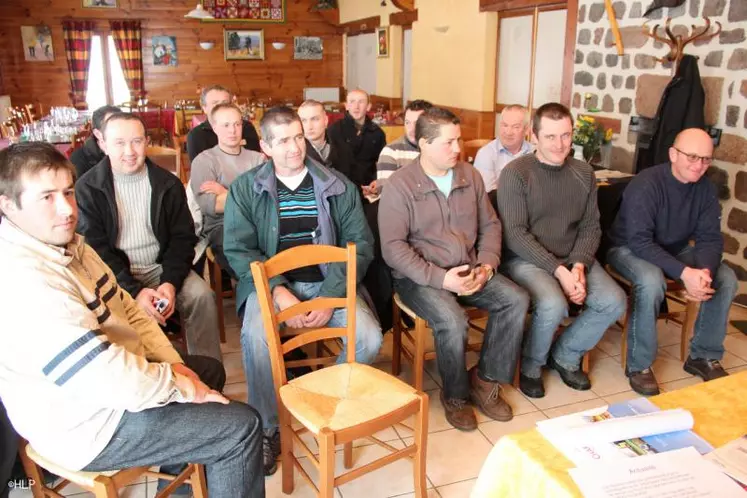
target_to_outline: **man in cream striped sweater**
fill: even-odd
[[[187,461],[206,464],[210,497],[264,497],[264,483],[261,474],[261,422],[258,414],[245,404],[227,401],[218,391],[225,381],[225,371],[214,358],[186,356],[183,360],[157,325],[118,284],[112,271],[75,230],[78,210],[73,190],[75,168],[52,145],[34,142],[12,146],[0,152],[0,272],[3,276],[0,294],[3,309],[0,331],[0,396],[14,427],[42,456],[69,470],[98,471]]]

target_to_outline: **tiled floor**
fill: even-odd
[[[630,387],[620,365],[620,329],[613,325],[593,352],[591,364],[592,390],[580,393],[566,387],[555,372],[545,373],[547,396],[538,400],[528,399],[512,387],[505,388],[504,393],[514,409],[515,418],[507,423],[494,421],[479,413],[479,429],[471,433],[458,432],[447,423],[438,397],[441,381],[434,361],[428,362],[424,386],[431,396],[427,464],[428,498],[467,498],[482,465],[493,445],[504,435],[533,428],[536,421],[637,397]],[[382,498],[414,496],[411,466],[408,462],[400,461],[344,485],[336,490],[337,498]],[[668,391],[701,382],[685,372],[679,359],[679,325],[659,321],[659,353],[653,368],[663,390]],[[223,345],[224,361],[228,375],[227,396],[246,402],[247,394],[240,351],[239,328],[230,303],[226,303],[227,343]],[[723,362],[729,373],[747,369],[747,337],[730,326],[725,344],[727,352]],[[382,448],[364,441],[354,450],[355,465],[362,465],[382,455]],[[396,447],[412,443],[411,431],[397,428],[384,431],[378,436]],[[147,481],[128,487],[124,495],[130,498],[154,497],[156,485],[154,481]],[[376,366],[388,372],[391,366],[391,334],[387,334]],[[265,481],[268,498],[282,497],[279,471]],[[295,497],[303,498],[313,496],[310,489],[296,473]],[[731,319],[747,320],[747,309],[732,307]],[[31,493],[16,491],[9,495],[13,498],[29,498]],[[470,352],[469,365],[476,362],[477,356]],[[342,470],[341,455],[337,455],[338,472]],[[409,381],[409,368],[401,376]],[[307,461],[303,466],[310,470],[311,464]],[[92,495],[76,494],[80,498]]]

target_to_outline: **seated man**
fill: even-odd
[[[299,108],[298,113],[301,120],[306,140],[306,146],[307,156],[321,164],[334,169],[342,173],[350,180],[352,173],[351,168],[356,164],[351,148],[330,141],[327,133],[328,119],[323,104],[315,100],[305,100]]]
[[[307,157],[302,125],[297,114],[287,107],[277,107],[267,111],[261,121],[262,149],[271,160],[238,178],[231,185],[226,202],[224,251],[229,262],[239,277],[236,300],[239,316],[243,315],[241,338],[249,397],[262,416],[264,432],[264,463],[266,475],[272,474],[276,469],[275,461],[280,452],[277,405],[266,336],[250,266],[251,262],[270,258],[283,250],[302,245],[320,244],[344,247],[350,242],[355,242],[358,257],[357,278],[360,283],[373,256],[372,236],[364,218],[358,189],[342,176]],[[324,265],[301,268],[276,277],[270,283],[275,305],[282,310],[302,301],[318,297],[343,297],[346,293],[346,278],[344,265]],[[382,341],[380,325],[359,295],[356,310],[356,345],[344,345],[340,358],[344,362],[346,347],[356,347],[356,361],[369,364],[376,357]],[[291,317],[285,324],[293,328],[343,327],[346,322],[346,309],[329,309]]]
[[[108,105],[99,108],[93,112],[91,121],[92,129],[92,134],[85,141],[82,147],[75,150],[70,157],[70,161],[75,165],[77,179],[81,178],[87,171],[91,169],[103,159],[106,155],[100,147],[99,144],[102,139],[101,131],[104,123],[111,114],[122,112],[118,107]]]
[[[666,289],[665,277],[684,283],[687,300],[701,302],[689,356],[684,365],[685,371],[709,380],[727,375],[718,360],[722,359],[730,305],[737,291],[737,279],[733,270],[721,262],[723,247],[721,231],[721,211],[715,186],[704,175],[712,161],[713,143],[707,132],[693,128],[680,132],[669,150],[670,162],[647,169],[636,175],[625,190],[620,210],[611,229],[610,238],[613,246],[608,252],[607,261],[615,270],[632,283],[632,310],[629,319],[626,374],[633,389],[644,396],[658,394],[659,388],[651,368],[657,353],[657,331],[656,322]]]
[[[433,106],[430,102],[423,100],[412,100],[406,107],[404,113],[404,121],[405,135],[391,143],[385,146],[380,155],[377,164],[377,179],[371,186],[372,193],[379,194],[386,180],[396,171],[405,165],[417,159],[420,153],[415,136],[415,128],[417,120],[422,113]]]
[[[355,162],[350,171],[349,179],[361,189],[364,195],[370,195],[370,185],[376,178],[376,163],[382,150],[386,143],[386,137],[384,131],[368,117],[367,113],[371,107],[369,96],[365,91],[358,89],[350,91],[347,95],[345,107],[347,111],[344,118],[330,125],[328,129],[328,137],[334,147],[348,147],[353,157]]]
[[[470,398],[487,416],[500,421],[509,421],[513,416],[511,407],[500,396],[500,384],[512,382],[521,344],[522,330],[529,303],[528,295],[517,285],[495,272],[500,262],[501,242],[501,224],[487,196],[480,176],[469,164],[459,162],[460,120],[448,110],[432,107],[417,119],[416,136],[420,151],[419,160],[390,176],[380,201],[379,212],[383,256],[394,272],[396,290],[404,303],[433,328],[439,372],[443,381],[441,399],[448,422],[458,429],[468,431],[476,429],[477,423],[473,408],[468,404]],[[460,304],[475,306],[490,312],[479,363],[467,372],[465,361],[465,346],[469,327],[465,312]]]
[[[193,161],[202,151],[215,147],[218,143],[218,139],[213,129],[209,119],[189,130],[187,137],[187,150],[190,161]],[[223,103],[231,103],[233,98],[232,93],[224,87],[219,85],[214,85],[203,88],[200,97],[201,107],[208,118],[211,114],[212,109],[217,105]],[[255,129],[251,122],[247,120],[243,120],[242,137],[242,144],[244,148],[260,152],[259,143],[259,138]]]
[[[589,164],[567,157],[571,147],[573,119],[567,108],[557,103],[549,103],[537,108],[533,123],[533,135],[537,151],[514,160],[502,171],[497,193],[497,207],[504,225],[504,241],[507,252],[500,270],[528,291],[532,300],[532,314],[531,325],[524,342],[521,364],[520,389],[528,396],[536,398],[543,397],[542,367],[547,364],[557,370],[564,382],[573,389],[586,390],[590,388],[589,378],[580,367],[582,356],[595,346],[609,326],[621,316],[626,306],[626,296],[594,258],[601,238],[595,174]],[[584,306],[584,310],[560,336],[551,351],[557,328],[568,314],[568,301]]]
[[[244,403],[230,402],[218,392],[225,381],[225,371],[216,359],[192,356],[181,358],[158,326],[117,283],[114,274],[75,230],[78,212],[73,191],[74,167],[52,145],[35,142],[12,146],[0,152],[0,210],[4,218],[0,227],[0,271],[6,284],[1,286],[3,332],[0,336],[0,397],[16,430],[44,457],[68,470],[98,471],[187,462],[205,464],[210,497],[264,496],[264,483],[261,474],[260,416]]]
[[[191,269],[197,239],[183,186],[175,175],[151,162],[145,155],[147,141],[143,121],[136,114],[120,113],[111,115],[102,129],[104,149],[108,156],[76,183],[76,196],[80,211],[78,230],[114,272],[120,286],[130,293],[145,312],[163,326],[177,308],[185,331],[188,353],[221,359],[216,300],[208,284]]]
[[[487,191],[490,192],[497,189],[499,176],[504,167],[514,159],[531,152],[532,148],[531,144],[524,139],[529,128],[529,115],[526,109],[520,105],[509,105],[502,110],[499,117],[498,137],[478,150],[474,162],[474,166],[481,174]]]
[[[203,218],[203,233],[208,239],[216,259],[220,266],[234,279],[238,279],[225,258],[223,251],[223,212],[229,185],[240,175],[264,162],[266,157],[261,153],[241,147],[242,133],[242,117],[240,109],[233,104],[217,104],[211,111],[210,119],[211,127],[218,139],[218,145],[199,154],[191,164],[190,187],[199,205]]]

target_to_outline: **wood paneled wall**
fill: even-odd
[[[108,19],[138,19],[142,21],[143,50],[145,85],[151,101],[160,103],[177,99],[196,98],[198,86],[221,84],[233,89],[240,97],[270,97],[274,100],[302,99],[304,87],[342,87],[343,50],[342,39],[336,29],[315,12],[309,12],[312,0],[287,0],[286,24],[254,23],[206,23],[182,17],[197,4],[197,0],[118,0],[120,9],[82,9],[82,0],[16,0],[3,5],[0,17],[0,70],[2,91],[11,95],[13,103],[40,102],[45,106],[69,104],[69,80],[63,42],[61,21],[65,18],[96,19],[98,27],[108,29]],[[264,29],[265,61],[225,61],[223,53],[223,27],[239,29]],[[24,60],[20,26],[42,23],[51,27],[55,60],[51,62],[28,62]],[[151,38],[154,34],[176,36],[179,66],[152,66]],[[324,55],[321,61],[293,61],[293,36],[319,36],[323,38]],[[201,49],[197,41],[215,41],[215,47],[207,51]],[[272,41],[286,42],[286,47],[279,51],[272,48]]]

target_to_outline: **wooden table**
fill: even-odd
[[[67,157],[72,145],[70,142],[64,142],[62,143],[55,143],[54,146],[62,153]],[[0,151],[10,146],[10,140],[6,138],[0,138]]]
[[[528,431],[505,436],[497,443],[485,461],[472,493],[471,498],[536,497],[571,498],[582,497],[580,491],[568,473],[574,465],[534,428]],[[684,408],[692,413],[694,420],[694,431],[715,447],[719,447],[747,433],[747,370],[727,377],[655,396],[649,399],[661,409]]]

